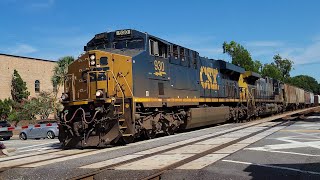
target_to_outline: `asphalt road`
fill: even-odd
[[[312,116],[307,119],[298,121],[294,124],[267,137],[223,159],[200,170],[173,170],[166,173],[161,177],[164,179],[176,179],[175,176],[179,179],[246,179],[320,179],[320,116]]]
[[[14,135],[10,140],[4,141],[0,141],[1,142],[5,145],[7,149],[10,149],[15,150],[11,153],[10,154],[11,156],[30,153],[36,152],[40,152],[45,151],[51,149],[55,149],[59,147],[60,147],[59,142],[59,141],[57,138],[53,139],[42,139],[36,140],[34,139],[20,140],[18,136],[16,135]]]
[[[202,164],[201,168],[186,167],[189,169],[178,168],[167,171],[160,177],[163,179],[320,179],[320,113],[307,119],[297,121],[293,124],[289,126],[284,126],[274,133],[233,153],[228,154],[222,158],[210,164]],[[5,171],[0,174],[0,179],[61,179],[68,178],[91,171],[94,165],[100,162],[116,161],[120,158],[129,155],[140,153],[145,150],[150,150],[160,147],[165,147],[172,143],[176,143],[206,135],[230,129],[244,124],[226,124],[221,126],[211,127],[150,140],[133,143],[128,145],[96,150],[89,149],[83,150],[75,150],[59,152],[55,155],[67,154],[84,151],[85,153],[64,158],[57,158],[44,163],[32,164],[17,168],[13,168]],[[15,147],[19,153],[27,153],[37,151],[45,151],[58,147],[58,139],[53,140],[29,140],[25,141],[17,140],[10,140],[7,146]],[[133,166],[130,170],[126,170],[119,168],[119,170],[108,170],[96,175],[95,179],[138,179],[151,174],[155,170],[141,170],[141,166]],[[178,157],[184,154],[182,152],[175,152],[167,157]],[[165,159],[154,159],[157,161],[165,161]]]

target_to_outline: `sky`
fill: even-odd
[[[97,33],[122,29],[134,29],[154,35],[166,40],[197,51],[203,56],[215,59],[223,59],[230,62],[231,58],[222,52],[222,43],[225,41],[229,42],[233,40],[239,43],[249,50],[254,60],[260,60],[263,64],[273,62],[272,57],[276,54],[294,61],[294,69],[290,76],[295,76],[300,74],[312,76],[320,82],[320,9],[320,0],[259,0],[199,0],[195,1],[189,0],[159,0],[155,1],[139,0],[134,1],[130,0],[113,1],[99,0],[0,0],[0,53],[55,60],[62,56],[71,55],[75,57],[82,53],[84,45]]]

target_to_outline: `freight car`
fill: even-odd
[[[283,83],[277,80],[269,78],[262,78],[259,74],[246,71],[242,68],[222,60],[209,59],[201,56],[195,51],[164,40],[152,35],[134,30],[128,29],[97,34],[84,48],[85,52],[68,67],[68,73],[65,78],[64,93],[61,98],[65,107],[61,114],[61,121],[59,139],[65,147],[76,147],[97,146],[101,147],[119,142],[124,143],[131,143],[136,137],[153,138],[158,133],[172,134],[178,130],[186,129],[229,121],[236,122],[253,118],[257,116],[281,112],[288,108],[300,108],[305,102],[303,90]]]
[[[320,104],[320,95],[315,95],[314,98],[314,106],[319,106]]]
[[[314,102],[314,94],[310,92],[306,91],[304,91],[305,95],[304,93],[305,102],[306,103],[304,103],[306,107],[310,107],[313,106]]]

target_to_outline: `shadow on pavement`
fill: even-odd
[[[248,175],[251,176],[253,180],[254,179],[258,180],[263,179],[291,179],[289,180],[298,179],[320,179],[320,163],[302,163],[300,164],[268,164],[264,165],[254,164],[248,166],[248,167],[243,171],[251,173]]]

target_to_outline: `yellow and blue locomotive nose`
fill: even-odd
[[[68,71],[68,75],[65,82],[65,91],[68,98],[68,103],[77,102],[78,105],[81,101],[99,100],[104,100],[109,101],[113,97],[120,97],[124,95],[128,97],[132,96],[132,64],[131,57],[126,56],[103,51],[99,50],[93,50],[87,52],[81,56],[74,62],[69,66]]]

